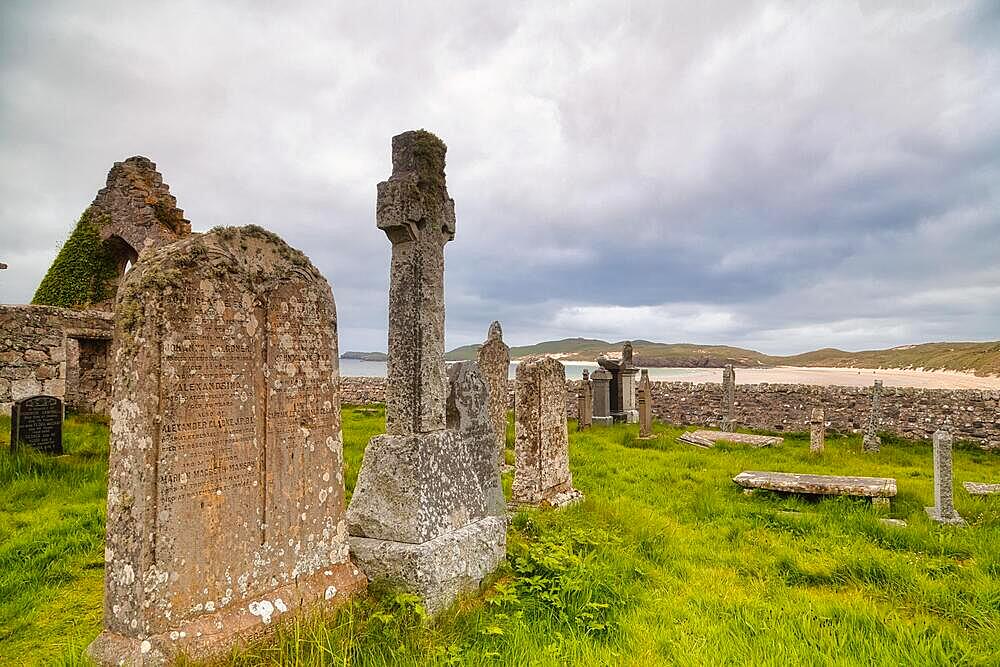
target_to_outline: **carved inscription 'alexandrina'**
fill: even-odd
[[[197,659],[222,654],[236,641],[258,636],[278,618],[307,604],[342,599],[364,585],[364,577],[349,560],[345,518],[336,316],[331,288],[304,256],[260,228],[221,229],[177,242],[144,256],[126,276],[116,310],[115,359],[106,551],[105,631],[91,646],[89,654],[103,664],[169,662],[180,650]]]

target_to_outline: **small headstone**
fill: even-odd
[[[583,379],[577,394],[577,412],[578,416],[577,425],[577,430],[581,431],[592,427],[593,398],[592,387],[589,377],[589,370],[583,369]]]
[[[593,424],[609,425],[613,423],[613,418],[611,414],[610,395],[610,388],[612,377],[611,373],[603,368],[599,368],[591,376],[593,395],[592,406],[592,420]]]
[[[478,364],[485,378],[489,392],[489,414],[493,427],[498,459],[503,465],[506,446],[508,395],[508,376],[510,364],[509,347],[503,342],[501,324],[495,320],[490,326],[487,339],[478,351]]]
[[[345,516],[336,315],[331,287],[306,258],[267,231],[252,227],[218,229],[147,252],[125,276],[117,301],[107,511],[104,631],[89,647],[90,656],[103,665],[165,663],[182,652],[197,660],[227,654],[234,645],[267,634],[276,620],[311,607],[344,600],[365,586],[365,579],[349,558]]]
[[[572,487],[572,478],[569,468],[569,458],[565,392],[565,367],[554,359],[545,357],[523,361],[518,365],[516,374],[515,447],[515,470],[512,491],[514,503],[519,504],[559,506],[582,499],[582,494]]]
[[[870,409],[866,421],[863,437],[863,451],[871,453],[879,452],[880,448],[881,440],[877,432],[878,430],[881,418],[881,397],[883,384],[881,380],[875,380],[872,390]]]
[[[653,437],[652,428],[652,408],[651,385],[648,374],[648,370],[644,369],[641,372],[641,377],[638,389],[638,401],[639,423],[640,430],[639,437],[642,439],[649,439]]]
[[[821,408],[814,408],[811,413],[810,422],[810,451],[814,453],[823,453],[825,445],[825,411]]]
[[[934,492],[935,506],[925,508],[928,515],[936,522],[953,525],[965,525],[965,521],[954,508],[953,493],[952,445],[952,436],[948,431],[938,430],[933,435]]]
[[[62,428],[64,413],[63,402],[56,396],[39,395],[18,400],[12,405],[10,441],[11,451],[15,451],[21,444],[46,454],[59,455],[63,454],[62,439]]]
[[[726,364],[723,370],[722,389],[722,403],[721,408],[722,412],[721,429],[728,432],[733,431],[735,427],[735,371],[732,364]]]

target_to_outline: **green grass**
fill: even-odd
[[[998,481],[1000,457],[964,446],[955,450],[956,505],[971,525],[965,529],[936,526],[922,510],[933,501],[930,444],[888,438],[878,455],[863,455],[858,437],[829,437],[824,455],[810,455],[805,434],[787,435],[783,447],[759,450],[725,443],[706,451],[675,442],[682,429],[656,424],[657,440],[638,441],[635,426],[622,425],[577,433],[570,423],[571,461],[575,485],[587,494],[586,502],[563,510],[522,511],[515,516],[508,537],[508,562],[484,587],[432,622],[412,597],[379,586],[337,611],[283,624],[276,639],[235,652],[225,664],[372,665],[463,664],[704,665],[727,664],[997,664],[1000,641],[1000,499],[974,500],[959,487],[962,480]],[[0,456],[0,663],[83,664],[78,654],[100,628],[104,464],[107,430],[100,424],[72,418],[66,427],[68,457]],[[838,498],[819,500],[765,493],[747,498],[730,480],[743,469],[896,477],[899,493],[888,514],[879,514],[866,501]],[[352,489],[366,441],[382,430],[384,412],[378,407],[347,407],[343,415],[347,486]],[[906,519],[906,528],[883,525],[881,516]],[[0,420],[0,443],[10,425]]]

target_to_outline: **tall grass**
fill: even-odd
[[[477,593],[469,595],[436,620],[427,619],[415,597],[378,585],[340,609],[285,622],[271,640],[238,649],[222,663],[244,665],[599,664],[997,664],[1000,644],[1000,499],[974,499],[959,488],[962,480],[1000,481],[1000,457],[961,447],[955,453],[956,503],[969,528],[941,527],[929,521],[922,508],[932,503],[931,449],[927,443],[892,440],[876,455],[863,455],[858,437],[831,437],[822,456],[809,453],[807,436],[792,435],[780,447],[760,450],[723,442],[713,450],[696,449],[675,440],[683,429],[655,424],[656,440],[637,440],[634,426],[620,425],[577,433],[571,423],[571,463],[575,485],[587,495],[583,503],[563,510],[523,510],[513,517],[508,536],[508,561]],[[79,651],[99,631],[103,486],[106,431],[102,425],[76,420],[67,425],[67,459],[0,456],[0,661],[80,664]],[[773,494],[745,497],[730,479],[743,469],[896,477],[900,493],[886,516],[865,501],[847,498],[814,499]],[[347,407],[343,417],[347,486],[352,489],[366,441],[383,429],[382,409]],[[884,524],[884,516],[907,520],[906,528]]]

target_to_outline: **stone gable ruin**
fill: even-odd
[[[104,632],[90,647],[90,655],[103,664],[165,661],[181,651],[197,658],[225,653],[234,642],[262,635],[274,619],[314,603],[345,598],[365,583],[349,559],[345,513],[335,305],[329,285],[305,257],[259,227],[223,228],[146,254],[126,276],[117,302],[107,523]]]

